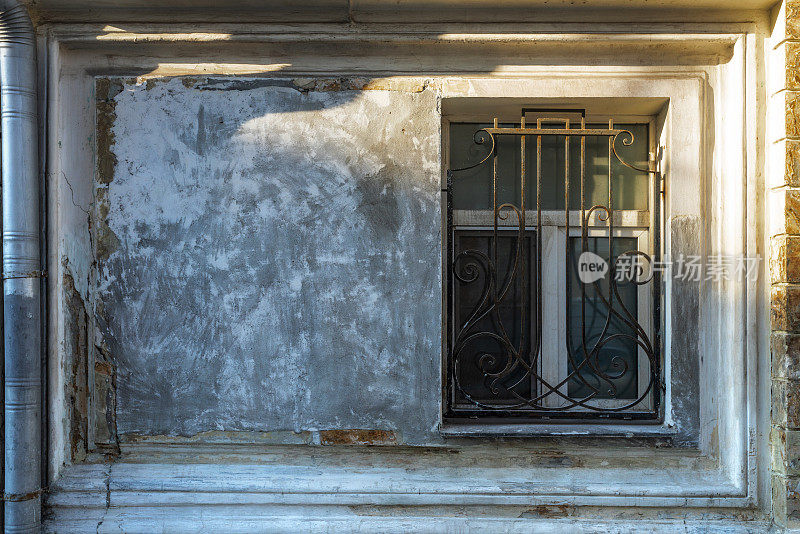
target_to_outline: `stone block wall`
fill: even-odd
[[[800,0],[787,0],[777,7],[775,28],[768,52],[772,74],[768,92],[768,177],[771,251],[770,255],[771,291],[772,412],[771,421],[773,514],[777,523],[793,528],[800,527]]]

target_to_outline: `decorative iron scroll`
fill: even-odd
[[[518,127],[500,127],[496,118],[492,126],[478,130],[473,137],[474,144],[488,146],[488,154],[475,164],[448,171],[448,257],[449,349],[446,417],[518,417],[533,419],[625,419],[629,420],[658,419],[662,390],[660,354],[657,341],[660,285],[654,265],[660,248],[658,224],[653,225],[653,256],[639,250],[615,251],[612,160],[639,172],[657,175],[657,171],[632,165],[618,156],[617,145],[632,146],[635,134],[628,130],[614,128],[612,120],[606,128],[587,128],[584,113],[579,128],[571,128],[569,118],[537,118],[536,127],[527,127],[524,110]],[[566,273],[566,294],[558,296],[564,299],[566,324],[557,354],[549,354],[553,347],[543,347],[542,179],[552,184],[555,176],[542,176],[542,138],[563,138],[565,167],[563,171],[566,245],[557,265]],[[493,225],[485,230],[489,249],[467,248],[459,251],[454,247],[453,184],[460,172],[491,164]],[[602,222],[603,239],[607,239],[607,276],[576,288],[572,287],[577,262],[570,237],[580,230],[580,253],[588,252],[590,220]],[[586,137],[608,138],[608,204],[585,205]],[[511,135],[520,138],[519,203],[498,201],[497,138]],[[628,363],[620,356],[609,357],[609,346],[624,341],[640,363],[635,394],[622,398],[615,382],[628,371]],[[652,289],[652,319],[651,329],[642,325],[639,310],[628,308],[619,293],[624,284]],[[536,143],[536,172],[530,187],[531,199],[535,190],[535,224],[526,224],[526,161],[526,142]],[[580,208],[576,209],[570,204],[570,143],[580,144]],[[475,287],[478,301],[457,321],[453,299],[455,285]],[[500,313],[517,286],[530,302],[519,307],[513,327]],[[605,308],[599,332],[587,337],[587,310],[589,306]],[[542,371],[545,358],[563,358],[567,359],[557,380]],[[483,377],[480,395],[461,382],[466,370]],[[643,268],[628,278],[619,276],[621,265],[634,257]],[[505,235],[514,239],[506,258],[499,258],[499,241]],[[581,223],[570,229],[570,211]],[[573,289],[578,289],[580,297],[577,309]],[[622,325],[622,331],[611,329],[610,324]],[[527,266],[528,257],[534,257],[534,265]],[[578,316],[577,332],[571,318]],[[651,209],[658,215],[658,201]],[[605,365],[599,360],[603,350]]]

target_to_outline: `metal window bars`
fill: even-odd
[[[446,418],[511,418],[519,421],[530,420],[657,421],[660,417],[660,400],[664,389],[659,346],[660,276],[652,264],[659,259],[660,175],[655,169],[638,167],[623,160],[617,152],[618,142],[627,147],[635,143],[632,131],[616,128],[610,119],[607,128],[586,127],[585,111],[581,110],[580,128],[573,128],[569,118],[537,118],[535,128],[526,126],[526,113],[541,110],[523,109],[519,127],[501,127],[495,117],[493,125],[474,132],[473,143],[489,146],[488,155],[476,163],[447,171],[447,219],[448,341],[447,378],[444,388]],[[566,244],[557,268],[562,269],[566,280],[564,337],[556,354],[547,353],[542,345],[543,292],[542,213],[542,139],[550,136],[564,139],[564,204]],[[654,223],[651,256],[642,250],[626,250],[615,255],[612,167],[613,160],[636,171],[652,175]],[[461,172],[487,164],[492,166],[491,194],[493,217],[488,250],[467,249],[455,251],[456,232],[453,221],[453,183]],[[603,239],[608,239],[608,275],[589,284],[581,283],[577,332],[571,318],[575,316],[573,288],[576,265],[570,237],[580,229],[580,253],[589,250],[589,222],[592,215],[605,225]],[[608,204],[586,205],[586,137],[606,138],[608,143]],[[498,168],[497,137],[518,136],[520,140],[519,204],[498,201]],[[614,381],[628,371],[629,364],[619,356],[608,357],[609,348],[622,341],[633,347],[647,374],[632,398],[621,399]],[[570,228],[570,148],[574,139],[580,144],[580,200],[578,228]],[[536,221],[530,228],[526,223],[526,142],[536,143],[535,201]],[[628,309],[620,295],[620,287],[630,283],[638,290],[647,286],[652,290],[652,317],[641,317],[637,310]],[[479,287],[477,301],[461,319],[454,310],[455,285]],[[513,333],[501,316],[501,306],[507,306],[514,287],[523,287],[519,294],[534,301],[517,309]],[[513,257],[505,258],[509,274],[501,275],[498,241],[504,234],[501,226],[512,224],[515,246],[510,247]],[[596,309],[598,302],[605,310],[601,331],[587,338],[587,306]],[[565,354],[568,362],[556,380],[542,372],[544,360]],[[635,258],[647,267],[620,278],[620,263]],[[466,368],[482,377],[481,395],[462,380]],[[526,266],[525,242],[533,237],[535,266]],[[593,299],[586,295],[590,284],[594,294]],[[652,328],[646,328],[639,321],[652,322]],[[604,352],[606,365],[601,365],[600,352]],[[611,322],[623,326],[615,331]],[[495,348],[486,351],[487,343]]]

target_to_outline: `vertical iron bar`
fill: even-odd
[[[613,189],[612,185],[613,179],[613,172],[612,168],[613,160],[613,149],[615,137],[609,135],[608,140],[608,175],[607,179],[608,195],[608,213],[607,211],[609,233],[608,237],[609,279],[609,297],[608,301],[609,311],[609,316],[613,313],[614,299],[615,295],[612,289],[612,277],[617,275],[610,270],[614,266],[613,231],[614,227],[613,218]],[[609,119],[609,129],[613,129],[613,119]]]
[[[497,149],[496,142],[492,142],[493,153],[492,158],[492,193],[493,211],[494,215],[493,220],[493,233],[491,246],[492,256],[496,271],[499,275],[498,252],[498,228],[499,206],[497,200]],[[495,303],[499,299],[500,284],[495,284]],[[498,128],[498,120],[495,116],[493,123],[494,127]]]
[[[660,409],[660,403],[663,383],[662,378],[661,345],[661,323],[660,319],[661,303],[661,271],[655,269],[656,262],[660,262],[661,254],[661,205],[663,188],[661,184],[662,177],[660,171],[656,170],[652,175],[655,189],[653,197],[653,229],[654,233],[653,242],[653,259],[651,263],[653,269],[653,334],[653,359],[656,369],[651,370],[651,374],[656,380],[656,384],[653,388],[653,411],[657,413]]]
[[[584,253],[588,251],[588,221],[586,220],[585,207],[585,142],[586,138],[583,134],[580,139],[580,205],[581,237],[581,252]],[[581,339],[583,350],[584,358],[588,359],[586,329],[586,284],[581,282]],[[581,117],[581,129],[586,130],[585,117]]]
[[[522,295],[527,295],[529,288],[529,274],[527,270],[527,264],[524,252],[524,242],[526,229],[525,212],[525,189],[526,185],[525,166],[526,137],[523,133],[520,140],[521,144],[520,173],[520,193],[521,197],[520,208],[520,231],[518,247],[518,255],[522,286]],[[528,319],[527,307],[523,301],[521,304],[521,322],[519,352],[520,357],[522,357],[526,344],[526,335]],[[521,116],[520,124],[521,128],[525,129],[525,116],[523,112]]]
[[[537,168],[536,183],[537,223],[536,238],[536,260],[537,264],[536,273],[537,279],[536,308],[536,338],[537,348],[536,353],[532,355],[532,367],[539,364],[540,353],[542,352],[542,319],[543,305],[542,301],[543,297],[542,292],[542,218],[541,195],[541,180],[542,168],[541,164],[542,142],[542,135],[537,135],[536,170]],[[541,119],[537,119],[537,129],[541,129]],[[531,392],[538,396],[538,392]]]
[[[608,237],[609,257],[609,266],[613,267],[614,263],[613,250],[613,197],[612,187],[613,175],[612,167],[613,157],[613,148],[615,137],[609,135],[608,140],[608,174],[607,178],[608,184],[608,223],[609,233]],[[611,277],[616,275],[614,272],[609,271],[609,306],[613,308],[613,301],[614,297],[611,286],[612,282]],[[613,129],[613,119],[609,119],[609,129]]]
[[[452,189],[453,177],[452,170],[447,170],[446,195],[447,224],[446,233],[447,244],[446,252],[447,262],[446,266],[447,286],[448,293],[447,298],[447,333],[448,337],[447,350],[448,355],[447,360],[447,378],[448,386],[445,390],[446,400],[446,409],[448,412],[455,402],[455,391],[452,386],[455,382],[453,359],[453,345],[455,337],[455,320],[454,291],[453,256],[454,242]]]
[[[565,273],[565,343],[567,351],[567,356],[569,360],[573,365],[577,365],[573,357],[571,330],[571,285],[570,269],[571,265],[570,234],[570,222],[569,218],[570,206],[569,200],[570,194],[569,155],[569,136],[565,136],[565,160],[564,171],[565,193],[565,263],[564,267]],[[567,119],[565,125],[569,128],[569,120]],[[569,387],[569,383],[567,381],[566,386],[567,392]]]

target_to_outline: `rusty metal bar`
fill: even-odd
[[[537,419],[657,420],[661,366],[657,359],[657,352],[639,321],[638,312],[626,309],[613,275],[618,259],[614,257],[613,188],[613,166],[615,161],[629,168],[643,171],[619,157],[614,144],[621,135],[625,146],[635,143],[632,131],[614,127],[613,119],[606,128],[586,128],[585,115],[581,115],[580,128],[571,128],[570,118],[537,118],[536,128],[527,127],[524,109],[518,127],[499,127],[498,121],[476,133],[474,139],[479,145],[491,140],[491,153],[473,165],[447,172],[449,190],[457,172],[478,167],[492,157],[491,175],[493,226],[487,255],[478,250],[461,250],[455,257],[448,255],[449,290],[454,291],[454,282],[463,285],[483,282],[483,294],[463,325],[450,331],[448,367],[448,405],[445,413],[450,416],[489,417],[506,416]],[[566,310],[565,339],[567,373],[553,384],[547,381],[540,369],[547,359],[558,358],[560,353],[547,355],[542,344],[543,286],[542,215],[544,183],[553,185],[556,176],[545,176],[542,167],[543,139],[563,137],[564,230],[563,271],[566,277],[566,293],[563,297]],[[594,283],[593,307],[605,306],[605,325],[599,334],[587,332],[587,286],[582,282],[580,294],[581,347],[575,347],[572,338],[572,273],[574,254],[570,236],[571,138],[580,137],[580,188],[579,217],[581,254],[588,252],[589,226],[592,216],[608,222],[608,295],[604,295],[598,284]],[[650,381],[646,388],[638,387],[635,400],[627,397],[608,404],[619,394],[613,381],[628,371],[627,364],[620,365],[618,355],[601,365],[600,350],[613,339],[626,339],[649,357]],[[608,141],[608,205],[586,205],[587,137],[605,137]],[[498,171],[497,136],[520,135],[519,204],[498,199]],[[536,171],[535,276],[528,269],[524,251],[528,231],[526,223],[527,136],[536,139]],[[535,317],[528,317],[529,306],[523,302],[516,318],[520,323],[520,343],[516,345],[505,330],[499,306],[513,286],[515,277],[521,277],[522,298],[534,298]],[[509,280],[501,282],[498,243],[502,232],[513,235],[507,223],[501,231],[497,219],[506,220],[512,212],[518,219],[517,240]],[[466,365],[477,365],[496,399],[475,397],[458,380],[458,372]],[[448,235],[454,240],[452,194],[448,190]],[[613,319],[622,323],[631,333],[608,332]],[[483,317],[492,317],[493,331],[482,330],[478,326]],[[570,396],[568,384],[576,384],[586,394]],[[536,295],[528,295],[531,275],[536,277]],[[524,394],[516,389],[522,384],[530,384],[530,391]],[[526,334],[534,332],[537,340],[526,345]],[[544,123],[563,123],[563,128],[542,127]],[[470,349],[471,345],[482,339],[484,349]],[[628,255],[649,257],[645,252],[627,251]],[[490,352],[486,343],[494,344],[498,349]],[[654,228],[654,241],[658,243],[658,228]],[[639,286],[649,281],[634,281]],[[612,367],[623,368],[618,373]]]

